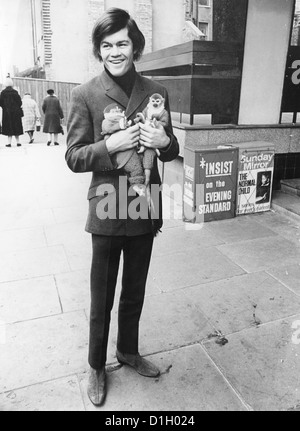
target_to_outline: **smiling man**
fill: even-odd
[[[118,77],[125,75],[132,67],[133,61],[133,44],[131,40],[128,35],[128,29],[124,28],[119,31],[115,34],[106,36],[102,41],[100,45],[100,53],[104,66],[113,76]]]
[[[142,54],[145,43],[144,36],[128,13],[121,9],[113,8],[106,11],[95,24],[92,35],[94,55],[105,65],[103,73],[73,90],[67,126],[68,130],[66,160],[68,165],[73,172],[93,172],[92,179],[88,194],[89,210],[86,231],[92,234],[92,258],[90,284],[91,295],[89,353],[88,359],[90,366],[88,389],[88,395],[93,404],[100,406],[105,400],[107,384],[105,370],[110,322],[121,253],[123,253],[122,289],[119,302],[118,319],[118,331],[116,357],[119,362],[130,366],[142,376],[157,377],[160,373],[158,368],[140,355],[138,342],[139,334],[139,322],[143,306],[147,276],[150,262],[154,237],[162,226],[161,195],[156,201],[157,208],[142,217],[131,217],[130,206],[136,197],[131,190],[125,172],[115,164],[114,154],[131,150],[135,151],[139,143],[159,151],[159,157],[162,162],[170,161],[176,158],[179,152],[179,145],[173,133],[171,121],[164,127],[160,125],[153,127],[143,124],[133,124],[137,114],[145,108],[152,94],[159,93],[165,100],[165,105],[169,114],[168,95],[166,89],[160,85],[139,75],[135,70],[134,63]],[[123,111],[131,125],[104,138],[102,128],[104,117],[104,110],[113,103],[118,105],[116,109]],[[106,216],[105,207],[100,205],[111,193],[115,207],[110,213],[117,216],[112,217]],[[159,187],[161,183],[156,160],[151,172],[150,185]],[[124,199],[124,184],[128,199]]]

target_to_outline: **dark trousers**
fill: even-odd
[[[106,362],[110,320],[114,299],[121,252],[123,252],[123,264],[122,287],[119,303],[118,316],[118,328],[117,349],[123,353],[136,354],[138,350],[139,322],[144,301],[146,283],[152,250],[153,240],[153,234],[147,234],[138,236],[108,236],[92,235],[93,253],[91,271],[91,303],[90,318],[89,363],[92,368],[98,369],[104,366]]]

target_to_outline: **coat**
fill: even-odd
[[[157,193],[153,203],[152,222],[148,213],[138,219],[128,216],[132,203],[137,197],[128,195],[129,184],[123,170],[116,167],[108,152],[102,132],[102,123],[104,119],[104,109],[113,102],[117,102],[125,111],[126,117],[130,120],[136,119],[136,114],[144,109],[153,93],[160,93],[165,99],[166,108],[169,113],[169,104],[167,91],[163,86],[156,82],[137,74],[135,82],[130,99],[105,71],[101,75],[73,89],[69,114],[67,122],[67,142],[66,161],[70,169],[74,172],[92,172],[92,177],[88,193],[89,211],[86,226],[86,231],[98,235],[125,235],[129,236],[142,235],[160,229],[162,225],[162,202],[160,188],[161,182],[156,159],[151,173],[150,184],[156,188]],[[165,129],[170,141],[167,148],[160,150],[160,160],[165,163],[174,159],[179,155],[179,144],[173,133],[170,119],[169,123]],[[109,209],[109,217],[105,217],[105,201]],[[143,203],[141,199],[141,208]]]
[[[36,126],[36,120],[41,117],[38,107],[37,103],[32,99],[30,95],[25,95],[22,100],[22,106],[24,114],[24,117],[22,118],[23,124],[23,128],[25,132],[30,131],[34,131]]]
[[[45,114],[43,129],[43,133],[54,133],[56,134],[61,133],[61,124],[60,120],[64,118],[63,112],[60,103],[59,99],[54,95],[50,96],[49,94],[44,100],[42,106],[43,113]]]
[[[11,87],[7,87],[1,92],[0,97],[0,106],[3,110],[2,115],[2,134],[8,136],[18,136],[23,134],[22,118],[23,112],[21,108],[22,104],[21,98],[19,94],[16,90]]]

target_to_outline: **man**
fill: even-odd
[[[94,172],[88,194],[89,204],[89,212],[86,229],[92,235],[91,296],[89,353],[90,372],[88,386],[88,396],[94,405],[99,406],[103,404],[106,394],[106,375],[105,368],[111,311],[113,304],[121,252],[123,255],[123,266],[122,289],[120,297],[118,315],[118,334],[116,356],[119,362],[133,367],[139,374],[148,377],[155,377],[159,375],[159,369],[153,364],[140,356],[138,348],[138,338],[139,322],[144,300],[146,282],[154,237],[162,225],[161,196],[153,201],[155,208],[151,211],[144,211],[140,217],[133,216],[134,200],[140,199],[136,208],[143,207],[143,199],[131,191],[124,170],[116,168],[113,156],[118,152],[135,149],[139,143],[147,147],[159,150],[160,160],[166,162],[175,159],[180,151],[170,122],[165,128],[159,124],[155,127],[143,124],[134,124],[135,115],[144,109],[153,93],[159,93],[165,98],[166,108],[169,112],[168,95],[164,87],[141,76],[135,72],[134,61],[139,59],[144,49],[145,39],[134,21],[126,11],[116,8],[111,8],[96,22],[92,35],[94,54],[104,65],[103,73],[73,90],[68,125],[66,161],[71,170],[75,172]],[[133,125],[104,138],[101,128],[105,107],[115,102]],[[159,186],[161,182],[156,161],[152,170],[150,184]]]

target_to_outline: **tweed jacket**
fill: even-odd
[[[124,215],[124,205],[128,208],[136,196],[128,196],[125,205],[123,197],[129,191],[124,189],[122,179],[126,179],[126,187],[130,188],[124,173],[121,169],[117,169],[107,150],[104,137],[101,133],[104,116],[104,109],[112,103],[116,102],[123,109],[128,120],[133,120],[138,112],[142,112],[146,106],[150,96],[154,93],[160,93],[165,99],[166,108],[169,113],[169,104],[167,90],[158,83],[137,74],[132,93],[130,99],[105,71],[102,74],[83,84],[73,89],[67,124],[67,141],[66,162],[71,170],[78,173],[87,172],[92,172],[92,178],[88,193],[89,211],[86,230],[92,234],[105,235],[141,235],[151,232],[153,225],[149,216],[132,219],[128,214]],[[179,155],[179,144],[173,133],[171,121],[165,129],[170,141],[168,147],[160,151],[159,159],[163,162],[171,161]],[[154,211],[157,230],[162,226],[161,192],[158,202],[156,198]],[[150,184],[160,185],[161,181],[156,160],[151,173]],[[108,195],[111,199],[108,204],[114,208],[109,212],[114,216],[105,218],[104,209],[101,205],[101,200],[108,199]]]

